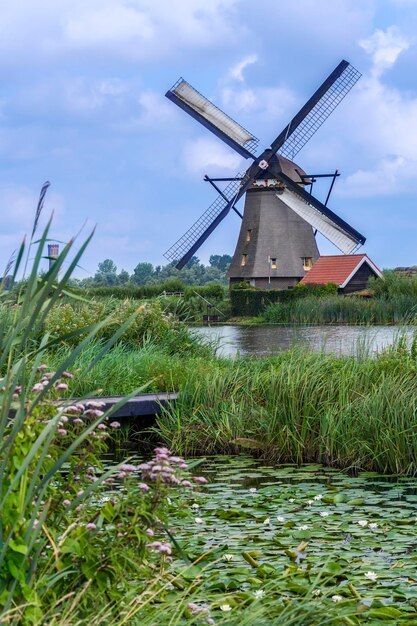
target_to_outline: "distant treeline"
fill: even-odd
[[[123,268],[119,273],[116,265],[112,259],[106,259],[98,264],[98,268],[94,276],[83,279],[72,279],[71,284],[82,288],[101,287],[113,287],[130,285],[134,286],[157,285],[175,279],[180,280],[183,285],[203,286],[210,284],[227,284],[227,270],[231,261],[231,255],[212,255],[209,260],[209,266],[204,265],[197,257],[192,257],[186,266],[181,271],[175,268],[175,262],[162,266],[155,266],[148,262],[139,262],[131,274]]]

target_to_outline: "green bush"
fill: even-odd
[[[299,284],[292,289],[283,290],[263,289],[257,289],[238,287],[230,290],[231,310],[233,316],[248,316],[250,317],[259,315],[270,305],[274,303],[284,303],[291,302],[311,296],[318,298],[326,297],[330,294],[336,294],[338,290],[337,286],[333,283],[329,283],[324,285],[305,285]]]

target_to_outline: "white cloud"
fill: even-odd
[[[379,76],[385,71],[393,66],[401,53],[409,48],[410,43],[399,31],[395,26],[391,26],[384,31],[379,29],[374,32],[371,37],[359,41],[359,45],[372,57],[373,69],[374,76]]]
[[[213,140],[210,138],[200,138],[195,141],[187,143],[184,150],[183,157],[184,164],[189,171],[195,173],[205,173],[209,169],[224,170],[228,173],[236,174],[242,160],[240,156],[235,152],[227,148],[218,140]]]
[[[298,99],[294,93],[286,87],[260,87],[236,89],[225,87],[222,91],[222,102],[224,106],[229,108],[233,112],[241,112],[256,114],[256,116],[267,118],[268,122],[272,122],[276,119],[288,114],[288,112],[295,109]]]
[[[168,4],[151,0],[74,0],[70,4],[65,0],[40,0],[34,4],[31,0],[20,0],[2,7],[2,18],[0,26],[0,61],[4,59],[8,66],[23,63],[33,65],[46,60],[59,62],[61,57],[79,53],[125,59],[132,61],[158,59],[165,55],[174,53],[180,48],[203,48],[221,44],[229,46],[240,33],[233,15],[238,0],[192,0],[170,0]]]
[[[240,61],[236,64],[230,69],[229,74],[231,78],[238,81],[243,82],[244,80],[243,72],[246,67],[257,62],[258,58],[256,54],[252,54],[247,56],[246,56]]]
[[[391,27],[384,31],[378,30],[366,40],[358,43],[371,58],[370,74],[364,76],[349,98],[350,106],[348,114],[357,124],[352,124],[351,145],[355,145],[363,166],[348,176],[340,185],[340,194],[367,197],[371,196],[394,195],[408,190],[417,176],[417,134],[409,131],[417,126],[417,99],[409,93],[405,93],[385,82],[384,72],[393,67],[400,54],[412,44],[396,29]],[[358,124],[358,120],[363,120],[362,125]]]

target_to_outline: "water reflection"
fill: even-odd
[[[219,346],[218,354],[222,356],[251,355],[259,356],[276,354],[289,349],[295,345],[301,345],[307,350],[323,351],[340,355],[359,355],[374,354],[391,345],[402,336],[410,344],[417,329],[411,326],[402,327],[388,326],[374,326],[370,327],[352,326],[301,326],[293,327],[273,325],[251,326],[231,326],[204,327],[193,329],[199,334],[217,342]]]

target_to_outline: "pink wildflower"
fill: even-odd
[[[59,383],[56,387],[57,390],[59,391],[63,391],[68,390],[68,385],[64,383]]]
[[[194,482],[201,484],[207,484],[208,482],[206,478],[202,477],[193,477]]]
[[[74,378],[73,377],[73,375],[69,372],[65,371],[62,373],[62,377],[68,379]]]
[[[138,486],[139,489],[143,491],[149,491],[150,489],[150,487],[146,484],[142,483],[141,482]]]
[[[72,503],[71,502],[69,499],[64,499],[66,500],[63,500],[62,504],[64,504],[62,505],[66,507],[68,506]]]
[[[153,537],[154,535],[154,531],[150,528],[149,528],[145,531],[148,536]]]
[[[95,530],[97,528],[95,524],[91,522],[86,524],[86,529],[91,530]]]
[[[110,423],[110,427],[114,429],[120,428],[121,424],[119,422],[115,421],[114,421]]]

